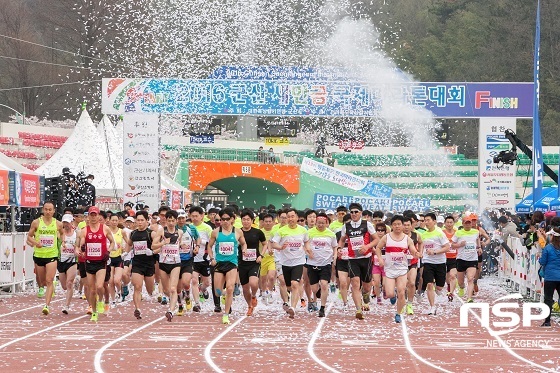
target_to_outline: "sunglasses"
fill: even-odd
[[[350,213],[352,214],[356,214],[362,211],[356,210],[351,210]]]
[[[303,219],[298,219],[298,222],[305,222],[305,220]]]
[[[222,221],[220,220],[222,219],[216,219],[213,221],[218,222]]]
[[[377,232],[386,232],[386,230],[377,230]]]
[[[223,221],[227,221],[233,219],[230,217],[221,217],[222,222]]]

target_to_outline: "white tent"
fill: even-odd
[[[70,137],[59,150],[36,171],[46,177],[55,177],[61,175],[63,167],[69,167],[71,172],[76,174],[82,170],[86,175],[91,174],[95,176],[93,184],[96,188],[96,195],[113,197],[122,195],[123,184],[122,149],[121,147],[121,160],[117,162],[113,157],[109,157],[109,152],[107,146],[107,141],[101,137],[89,115],[87,110],[83,110]]]

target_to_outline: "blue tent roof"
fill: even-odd
[[[548,211],[548,208],[551,201],[558,198],[558,187],[549,187],[547,188],[543,188],[542,193],[542,197],[535,205],[538,211]],[[528,213],[532,212],[533,200],[533,193],[524,198],[521,202],[516,205],[516,213]]]

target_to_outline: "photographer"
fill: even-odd
[[[539,271],[539,274],[543,273],[544,283],[544,302],[551,310],[554,303],[553,296],[555,290],[560,296],[560,228],[554,226],[547,234],[550,238],[550,243],[544,247],[541,258],[539,258],[539,263],[543,272]],[[550,313],[541,326],[546,327],[550,327]]]

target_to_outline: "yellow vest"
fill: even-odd
[[[33,255],[38,258],[54,258],[59,256],[58,235],[58,231],[57,220],[53,218],[50,224],[47,226],[41,216],[39,219],[39,225],[35,233],[35,240],[43,246],[40,248],[35,247]]]

